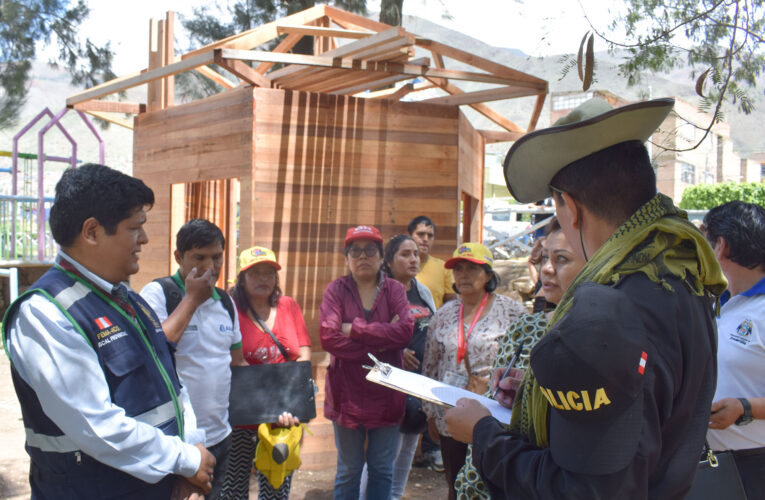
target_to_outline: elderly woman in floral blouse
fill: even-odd
[[[493,362],[496,356],[500,339],[516,319],[526,312],[521,304],[505,296],[494,294],[499,279],[493,269],[493,259],[491,253],[484,245],[477,243],[465,243],[455,250],[452,258],[445,263],[445,267],[452,270],[459,299],[446,303],[432,318],[428,333],[423,363],[422,375],[456,386],[465,388],[482,395],[487,387]],[[439,406],[423,402],[423,408],[428,417],[429,431],[432,437],[440,440],[450,499],[455,498],[454,481],[465,460],[467,445],[455,440],[447,433],[443,409]]]

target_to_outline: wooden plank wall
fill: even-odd
[[[484,176],[484,153],[485,139],[471,124],[465,115],[459,111],[459,155],[458,159],[459,169],[459,192],[468,194],[473,200],[468,210],[470,218],[470,235],[463,236],[463,241],[483,242],[482,231]]]
[[[171,228],[171,185],[176,184],[215,179],[240,178],[242,186],[251,185],[253,96],[250,88],[238,88],[203,100],[139,115],[135,118],[134,139],[134,176],[143,179],[155,192],[155,205],[149,213],[146,227],[150,243],[143,248],[140,261],[140,272],[131,280],[133,288],[138,289],[150,281],[171,271],[175,235]],[[249,208],[251,202],[241,203]],[[176,203],[183,203],[182,199],[176,199]],[[184,211],[182,205],[175,209]]]
[[[323,385],[328,356],[321,351],[318,335],[318,311],[323,291],[329,282],[347,272],[342,251],[346,228],[359,224],[377,225],[385,239],[404,230],[412,217],[424,214],[432,218],[437,227],[434,255],[447,259],[457,244],[460,185],[474,196],[483,179],[473,171],[483,163],[483,148],[475,145],[478,135],[454,106],[363,99],[280,90],[240,87],[200,101],[137,116],[134,137],[134,174],[155,190],[156,202],[145,227],[151,240],[142,253],[141,270],[132,283],[137,288],[170,271],[174,233],[171,216],[183,207],[170,211],[172,184],[237,177],[240,182],[240,225],[237,251],[258,244],[274,249],[283,268],[279,275],[284,293],[296,299],[303,309],[314,348],[314,377],[321,391],[317,395],[317,418],[309,426],[315,434],[304,442],[302,457],[305,469],[330,468],[336,459],[331,424],[323,418]],[[468,158],[475,151],[481,158]],[[176,186],[176,204],[181,190]]]
[[[378,226],[385,239],[405,230],[410,219],[422,213],[432,217],[438,229],[435,255],[449,256],[456,245],[458,196],[457,187],[458,109],[450,106],[358,99],[349,97],[256,88],[254,189],[252,218],[256,243],[272,248],[284,267],[281,277],[282,290],[301,303],[315,350],[320,349],[318,334],[318,311],[323,291],[328,283],[347,272],[343,254],[343,240],[347,228],[360,223]]]

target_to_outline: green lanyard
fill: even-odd
[[[183,412],[181,408],[179,399],[168,374],[158,357],[154,348],[147,337],[148,330],[143,323],[138,315],[134,318],[120,307],[109,297],[88,281],[74,273],[63,268],[57,264],[56,267],[67,275],[86,286],[130,322],[138,332],[144,344],[148,350],[167,388],[172,400],[176,415],[179,431],[179,438],[184,439],[184,427]]]

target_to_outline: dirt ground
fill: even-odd
[[[30,497],[28,478],[29,459],[24,449],[24,433],[20,410],[11,379],[9,361],[3,352],[0,356],[0,499],[22,500]],[[314,471],[298,470],[293,480],[291,498],[296,500],[303,499],[317,500],[332,499],[335,468],[330,469]],[[443,474],[434,472],[424,468],[413,467],[406,489],[405,498],[415,500],[436,499],[447,498],[447,489]],[[257,483],[251,480],[251,498],[257,498]]]

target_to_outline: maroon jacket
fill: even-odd
[[[368,381],[364,378],[368,372],[362,365],[371,365],[372,361],[367,354],[371,353],[381,361],[401,369],[403,362],[403,350],[408,344],[412,336],[414,322],[410,313],[405,286],[392,279],[383,276],[378,285],[379,291],[369,314],[364,311],[356,283],[351,276],[347,275],[337,279],[328,285],[324,292],[319,316],[320,322],[320,337],[322,346],[331,356],[326,378],[324,411],[325,417],[345,427],[356,428],[361,425],[367,428],[373,428],[398,425],[404,415],[405,394]],[[347,338],[342,332],[342,323],[352,323],[351,334]],[[396,314],[400,319],[395,323],[389,323]]]

